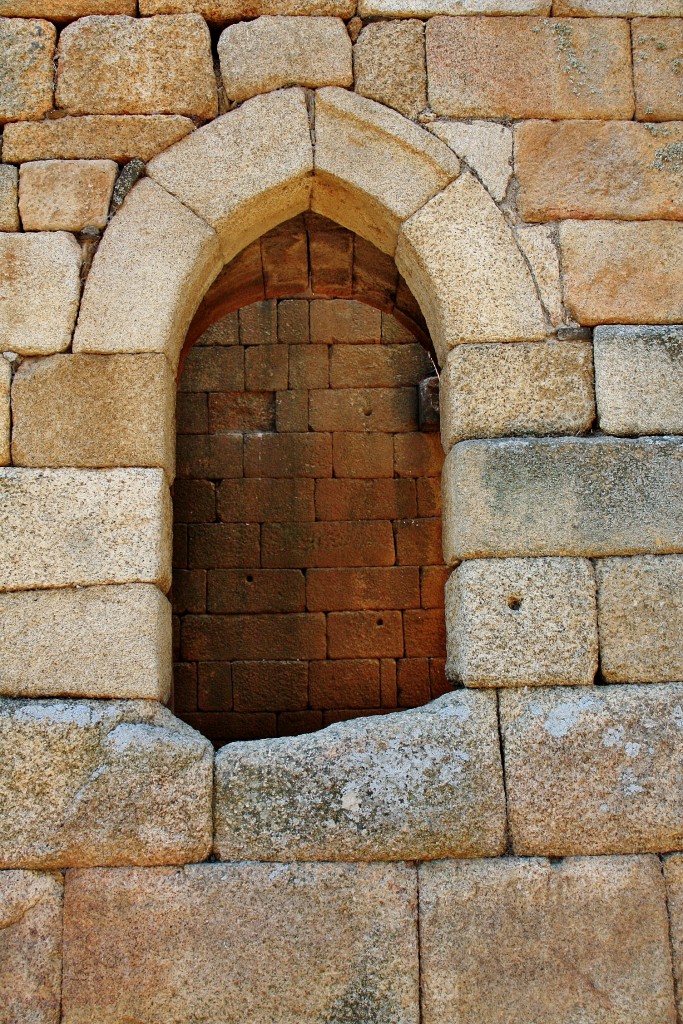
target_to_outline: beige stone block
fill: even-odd
[[[5,127],[3,135],[3,158],[14,163],[38,160],[107,159],[122,163],[134,158],[146,161],[182,138],[194,129],[194,123],[188,118],[177,115],[90,115],[79,117],[65,116],[54,120],[15,123]]]
[[[565,221],[560,226],[560,244],[563,266],[566,304],[571,315],[580,323],[590,325],[605,323],[645,324],[650,323],[683,323],[683,224],[660,221],[629,223],[605,221]]]
[[[425,49],[424,44],[424,26],[419,20],[397,20],[370,23],[363,28],[353,49],[355,89],[358,94],[394,108],[407,117],[414,118],[427,106]]]
[[[158,466],[164,468],[170,480],[174,477],[175,447],[175,380],[168,361],[161,355],[143,353],[134,355],[101,355],[67,354],[23,361],[15,375],[12,386],[13,464],[20,466],[46,467],[69,466],[77,467]]]
[[[397,266],[418,302],[427,322],[439,361],[443,365],[449,350],[461,343],[495,341],[540,340],[546,336],[545,319],[529,269],[502,214],[486,191],[472,175],[467,172],[402,225],[396,253]]]
[[[394,112],[364,97],[339,89],[322,89],[316,94],[315,115],[315,175],[312,198],[312,209],[371,241],[384,252],[393,254],[400,225],[458,175],[461,164],[450,149],[423,129]]]
[[[10,121],[39,119],[53,107],[53,63],[56,39],[56,28],[46,20],[1,17],[0,22],[0,124]]]
[[[292,84],[315,88],[327,85],[348,86],[353,84],[351,40],[341,19],[318,17],[266,17],[231,25],[222,32],[218,45],[222,81],[227,96],[232,100],[239,101]]]
[[[330,16],[350,19],[355,12],[355,0],[139,0],[140,15],[198,12],[210,22],[224,23],[262,15],[317,16]]]
[[[153,469],[115,469],[111,470],[57,469],[42,470],[8,468],[0,470],[0,591],[93,584],[140,582],[156,583],[165,591],[170,586],[171,508],[169,488],[162,471]]]
[[[81,250],[73,235],[62,232],[29,234],[11,233],[0,235],[0,351],[10,351],[23,355],[42,355],[63,351],[70,343],[79,302]]]
[[[600,436],[592,438],[542,438],[464,441],[451,449],[445,460],[442,478],[445,559],[450,565],[463,558],[562,555],[593,557],[650,553],[668,554],[683,551],[683,504],[674,497],[683,493],[683,440],[678,438],[618,439]]]
[[[672,953],[678,1012],[680,1016],[683,1008],[683,858],[679,853],[666,857],[663,861],[667,895],[667,903],[670,921],[670,930]]]
[[[169,699],[171,678],[171,604],[158,588],[151,585],[119,585],[0,593],[0,694],[4,696],[31,697],[63,696],[113,698],[144,698],[165,702]]]
[[[308,208],[313,159],[312,145],[304,90],[295,88],[256,97],[199,130],[150,162],[147,169],[149,175],[215,228],[221,242],[224,261],[228,262],[240,251],[265,232]]]
[[[629,25],[621,19],[581,20],[546,19],[527,17],[495,17],[437,18],[430,21],[426,30],[429,104],[436,114],[452,117],[573,118],[629,119],[633,113]]]
[[[12,371],[10,362],[0,355],[0,465],[7,465],[10,460],[10,437],[11,425],[10,402],[10,392]]]
[[[376,17],[427,18],[437,15],[459,16],[465,14],[493,14],[497,15],[516,14],[533,14],[546,15],[550,13],[551,4],[542,0],[359,0],[358,10],[361,17],[366,18]]]
[[[595,562],[598,585],[598,609],[600,625],[600,648],[601,672],[607,682],[665,682],[683,679],[683,646],[680,639],[683,634],[683,556],[672,555],[606,559]]]
[[[222,748],[216,760],[215,849],[221,860],[381,861],[456,856],[492,856],[504,852],[506,815],[498,739],[496,705],[492,694],[458,692],[444,696],[424,707],[392,715],[366,718],[340,723],[310,735],[252,743],[233,743]]]
[[[244,864],[195,864],[184,868],[71,871],[67,878],[63,1022],[69,1024],[120,1024],[137,1018],[151,1024],[193,1020],[213,1024],[266,1021],[270,1024],[328,1024],[363,1020],[401,1024],[417,1024],[419,1017],[416,868],[381,864]]]
[[[553,328],[561,326],[566,321],[562,289],[558,246],[556,241],[557,235],[555,225],[517,225],[514,230],[516,240],[529,265],[548,319]]]
[[[13,17],[40,17],[60,22],[67,21],[93,14],[122,14],[135,15],[136,11],[135,0],[6,0],[7,9],[6,14]],[[3,14],[6,12],[3,5]]]
[[[683,683],[599,686],[588,689],[540,688],[529,691],[507,689],[499,695],[509,821],[514,854],[522,855],[568,856],[578,854],[654,852],[680,849],[683,842],[683,794],[678,781],[683,770]]]
[[[61,161],[38,161],[25,164],[21,167],[19,205],[23,228],[27,231],[79,231],[86,227],[106,228],[110,200],[115,180],[118,173],[118,165],[112,160],[87,161],[83,160]]]
[[[4,1024],[59,1024],[61,999],[63,879],[58,875],[17,870],[0,872],[0,992],[2,996],[0,1007],[0,1021]]]
[[[333,300],[315,299],[310,302],[310,331],[312,343],[329,345],[342,344],[362,344],[380,342],[382,320],[380,311],[363,303],[353,300],[341,299]]]
[[[462,439],[526,435],[568,435],[582,433],[590,429],[595,416],[595,402],[593,380],[593,352],[590,343],[549,342],[541,342],[470,345],[459,345],[449,353],[441,373],[440,388],[440,416],[442,444],[446,452]]]
[[[668,934],[666,897],[660,864],[655,856],[574,858],[555,863],[542,859],[507,858],[496,860],[438,862],[419,865],[421,961],[424,1024],[509,1024],[514,1021],[529,1024],[674,1024],[675,1014]]]
[[[150,701],[39,700],[33,699],[0,699],[0,752],[3,768],[0,796],[0,867],[58,868],[100,865],[151,864],[180,864],[205,859],[211,847],[211,802],[213,751],[210,743],[160,704]]]
[[[588,685],[593,683],[598,666],[598,643],[595,578],[591,563],[585,559],[563,558],[513,558],[464,561],[451,575],[446,585],[447,678],[474,687]]]
[[[73,344],[74,352],[108,353],[121,352],[162,352],[172,365],[176,364],[189,326],[198,304],[222,265],[219,245],[214,231],[180,202],[151,180],[143,179],[131,191],[109,226],[97,251],[85,287]]]
[[[680,14],[682,10],[680,0],[557,0],[553,6],[553,14],[557,16],[570,16],[583,17],[587,16],[633,18],[638,16],[655,17],[664,17]]]
[[[504,198],[512,174],[513,136],[510,128],[498,123],[483,121],[464,122],[448,120],[437,120],[428,125],[429,129],[450,147],[478,176],[495,201],[499,202]]]
[[[633,68],[636,99],[636,119],[646,121],[664,121],[683,118],[683,17],[673,18],[651,18],[635,19],[632,23],[633,47]],[[663,133],[660,137],[663,148],[667,146],[667,136]],[[679,6],[678,15],[682,13]]]
[[[0,231],[4,232],[17,231],[20,227],[18,211],[18,172],[17,168],[5,165],[0,165]]]
[[[683,434],[683,327],[649,327],[607,326],[595,328],[594,337],[596,391],[600,428],[607,433],[626,435]]]

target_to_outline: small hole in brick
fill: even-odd
[[[364,414],[367,418],[368,417],[372,415],[372,411],[371,409],[368,409],[364,410]]]
[[[254,579],[253,575],[250,574],[246,576],[246,582],[249,583],[253,583]]]
[[[516,596],[512,595],[508,597],[508,606],[511,610],[516,611],[521,608],[522,600]]]
[[[381,618],[378,618],[376,622],[377,626],[383,626],[384,622],[385,621]]]

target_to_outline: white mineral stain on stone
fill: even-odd
[[[578,722],[583,711],[593,709],[598,706],[592,697],[582,697],[575,701],[567,701],[559,703],[549,714],[543,724],[543,728],[551,735],[556,738],[563,738]]]

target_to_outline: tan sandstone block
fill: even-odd
[[[253,21],[231,25],[222,32],[218,45],[222,81],[227,96],[235,102],[293,84],[314,88],[326,85],[348,86],[353,84],[351,40],[341,19],[316,17],[260,17]]]
[[[214,231],[183,204],[152,181],[143,178],[132,190],[110,224],[98,248],[85,287],[73,344],[74,352],[110,353],[117,352],[160,352],[175,366],[189,326],[198,304],[222,265],[219,245]]]
[[[683,679],[683,559],[680,555],[604,559],[595,562],[598,585],[598,608],[600,627],[601,670],[606,682],[665,682]]]
[[[660,864],[656,857],[620,857],[572,858],[555,863],[542,859],[507,858],[496,860],[435,862],[419,865],[421,960],[424,1024],[509,1024],[514,1021],[535,1024],[672,1024],[676,1021],[669,947],[666,897]]]
[[[356,6],[355,0],[140,0],[139,7],[141,15],[195,12],[200,14],[210,22],[224,23],[262,15],[319,16],[330,16],[348,19],[354,15]]]
[[[562,325],[566,319],[565,315],[556,227],[542,224],[528,225],[518,224],[514,229],[515,237],[520,248],[528,262],[547,316],[552,326],[556,328]]]
[[[171,508],[169,489],[162,471],[153,469],[116,469],[110,470],[54,469],[40,470],[7,468],[0,470],[0,591],[105,583],[151,582],[166,590],[170,586]]]
[[[353,49],[353,62],[356,93],[394,108],[407,117],[414,118],[427,106],[425,45],[423,23],[413,19],[369,23],[363,28]]]
[[[683,683],[599,686],[589,688],[540,688],[527,692],[508,689],[499,695],[509,817],[513,850],[518,855],[566,856],[580,854],[654,852],[680,849],[683,844],[683,792],[678,782],[683,770]]]
[[[53,63],[56,39],[56,31],[53,25],[44,20],[0,17],[0,124],[10,121],[39,119],[53,107]]]
[[[61,232],[28,234],[12,233],[0,235],[0,351],[10,351],[23,355],[40,355],[63,351],[70,343],[79,302],[81,250],[73,235]]]
[[[10,433],[11,427],[10,404],[10,391],[12,372],[11,365],[8,360],[0,355],[0,465],[7,465],[10,460]]]
[[[553,4],[553,14],[557,16],[567,16],[584,17],[588,16],[634,18],[638,16],[655,17],[665,17],[682,13],[680,0],[556,0]]]
[[[650,323],[682,323],[683,316],[683,224],[658,221],[633,223],[565,221],[560,226],[560,243],[563,265],[566,303],[571,314],[580,323],[590,325],[605,323],[645,324]]]
[[[528,434],[547,435],[579,434],[589,430],[595,417],[592,346],[588,343],[551,342],[541,342],[471,345],[459,345],[448,354],[440,379],[440,413],[442,445],[447,453],[456,442],[468,438],[502,437]]]
[[[84,160],[61,161],[38,161],[25,164],[21,167],[19,207],[24,231],[80,231],[86,227],[106,228],[110,200],[119,167],[111,160],[88,161]]]
[[[3,165],[0,165],[0,231],[4,232],[17,231],[20,226],[18,211],[18,172],[16,168]]]
[[[161,705],[149,700],[122,701],[13,699],[0,699],[0,758],[4,768],[0,790],[0,867],[58,868],[110,864],[177,864],[206,858],[211,846],[211,802],[213,751],[210,743]]]
[[[430,134],[398,114],[364,97],[340,89],[328,88],[316,93],[315,118],[315,175],[311,207],[317,212],[356,232],[390,255],[394,252],[400,225],[458,175],[461,164],[450,149]]]
[[[427,321],[439,361],[443,365],[449,350],[459,344],[470,342],[531,340],[545,338],[545,320],[530,273],[504,217],[486,191],[471,174],[466,173],[423,207],[401,227],[396,254],[397,266],[418,302]]]
[[[428,91],[430,104],[435,113],[455,117],[524,117],[629,119],[633,112],[629,25],[620,19],[569,20],[514,17],[490,17],[444,18],[436,17],[427,24]]]
[[[500,202],[504,197],[512,174],[513,134],[510,128],[494,122],[481,121],[467,122],[448,120],[438,120],[428,125],[429,129],[450,147],[479,177],[495,201]]]
[[[5,127],[3,135],[3,160],[13,163],[40,160],[109,159],[122,163],[137,157],[145,161],[179,140],[193,130],[195,124],[188,118],[177,115],[91,115],[79,117],[66,117],[38,122],[15,123]]]
[[[222,246],[224,262],[228,262],[240,251],[265,232],[308,208],[313,159],[310,130],[304,90],[295,88],[252,98],[239,107],[200,129],[151,161],[146,170],[150,176],[216,229]]]
[[[145,698],[167,702],[170,694],[171,670],[171,605],[158,588],[151,585],[130,584],[121,586],[96,586],[0,594],[0,694],[4,696],[36,697],[65,696],[116,698]]]
[[[194,1020],[209,1024],[240,1024],[246,1020],[275,1024],[344,1024],[361,1020],[403,1024],[419,1024],[416,872],[414,866],[378,864],[244,864],[197,864],[183,868],[74,871],[67,875],[63,1024],[119,1024],[136,1019],[152,1024]]]
[[[209,30],[201,17],[189,14],[170,17],[137,19],[126,16],[90,16],[71,23],[61,32],[58,49],[56,104],[72,114],[178,114],[207,119],[217,116],[218,108],[216,82],[213,70]]]
[[[633,67],[636,101],[636,118],[643,121],[664,121],[683,118],[683,17],[675,18],[653,18],[635,19],[632,23],[633,47]],[[666,134],[660,136],[662,148],[667,148]],[[675,160],[675,153],[671,153],[671,158]]]
[[[683,857],[679,854],[674,854],[663,859],[667,894],[667,902],[670,920],[670,928],[673,964],[679,1016],[683,1010]]]
[[[0,871],[0,1023],[7,1024],[59,1024],[61,1000],[63,880],[60,876],[21,870]]]

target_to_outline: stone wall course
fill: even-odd
[[[107,159],[123,163],[134,158],[147,160],[187,135],[195,126],[191,119],[178,115],[87,115],[79,117],[64,116],[57,119],[38,122],[18,122],[7,125],[3,131],[2,159],[10,164],[39,160]]]
[[[673,18],[635,18],[632,23],[634,84],[636,97],[636,116],[638,120],[649,122],[665,121],[683,118],[683,17]],[[660,137],[663,158],[675,160],[677,151],[668,149],[667,135],[663,132]],[[682,14],[679,8],[675,13]]]
[[[16,168],[0,164],[0,232],[10,232],[19,230],[20,224],[18,212],[18,172]]]
[[[428,18],[438,15],[460,16],[467,15],[550,15],[551,4],[542,0],[359,0],[358,9],[361,18]]]
[[[77,232],[87,227],[106,228],[111,195],[118,172],[118,165],[112,160],[86,161],[82,160],[60,161],[34,161],[21,166],[19,184],[19,210],[24,231],[68,231]]]
[[[136,16],[136,5],[135,0],[7,0],[6,7],[3,7],[3,14],[13,17],[36,17],[45,18],[58,23],[71,21],[89,15],[125,15]]]
[[[12,372],[11,363],[5,358],[0,355],[0,465],[7,465],[10,461],[10,439],[11,425],[10,392]]]
[[[553,14],[559,16],[594,17],[637,18],[641,16],[656,18],[662,18],[680,14],[681,10],[680,0],[554,0],[553,7]]]
[[[261,16],[328,16],[348,19],[354,15],[356,5],[355,0],[140,0],[139,7],[141,15],[174,14],[193,12],[200,14],[211,23],[223,24],[234,21]]]
[[[53,62],[56,40],[56,29],[50,22],[33,18],[28,19],[0,17],[0,124],[21,120],[40,120],[53,106]]]
[[[424,43],[424,25],[419,20],[405,20],[371,22],[362,29],[353,49],[353,64],[355,91],[361,95],[384,104],[397,110],[406,117],[415,118],[427,107],[426,66]]]

